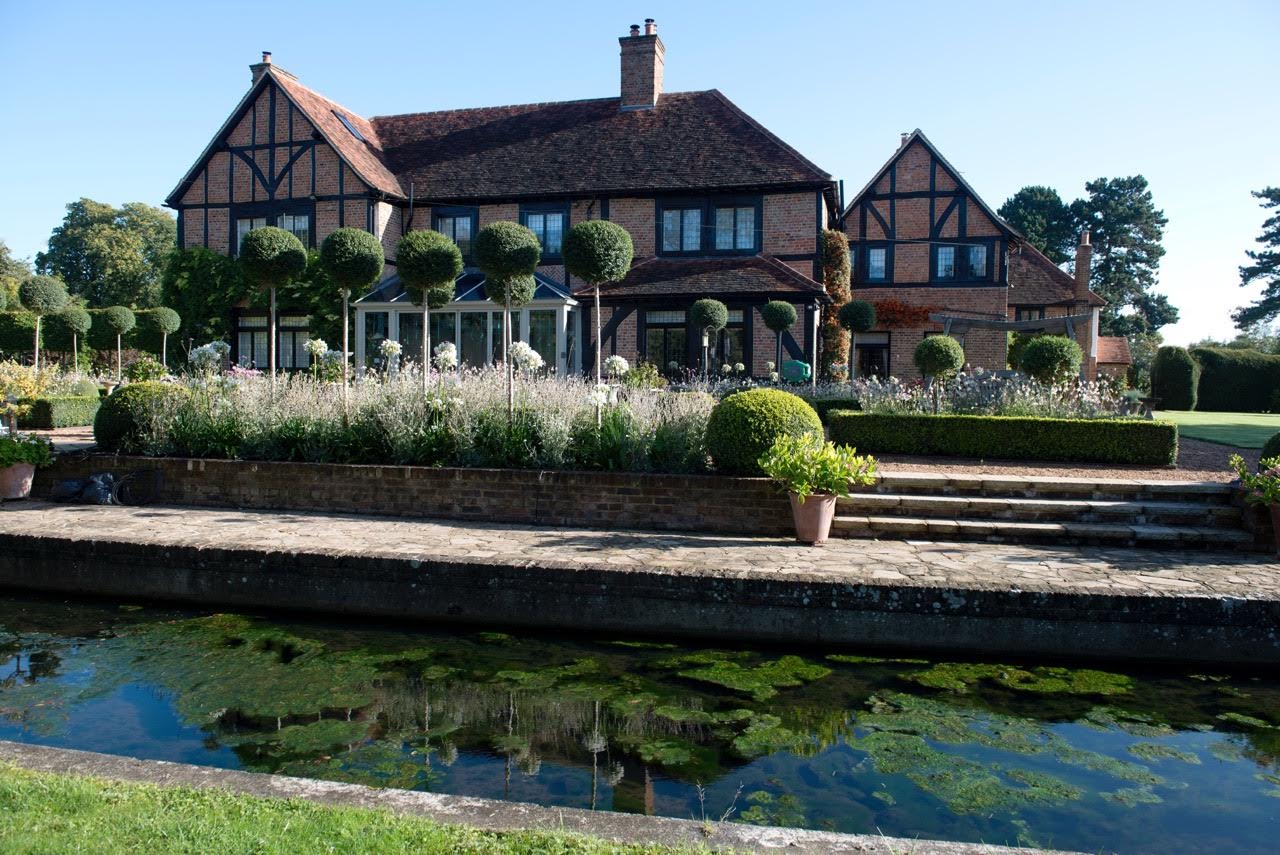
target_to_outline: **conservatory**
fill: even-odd
[[[472,368],[492,365],[502,360],[503,307],[488,300],[484,291],[484,273],[468,269],[456,281],[454,302],[430,313],[432,348],[444,341],[455,343],[461,363]],[[422,307],[413,302],[395,273],[354,303],[356,340],[354,350],[356,364],[377,368],[381,365],[380,343],[387,339],[401,343],[404,359],[420,363],[422,344]],[[540,273],[534,275],[537,285],[532,302],[512,312],[513,341],[524,341],[542,357],[548,369],[562,376],[579,371],[575,332],[578,322],[578,304],[561,284]]]

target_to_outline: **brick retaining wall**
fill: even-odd
[[[46,498],[55,482],[65,479],[83,479],[96,472],[138,472],[157,487],[151,501],[168,504],[297,511],[305,510],[597,528],[678,530],[768,536],[793,534],[788,499],[766,479],[658,474],[442,468],[160,458],[81,454],[60,456],[54,467],[39,471],[32,494]]]

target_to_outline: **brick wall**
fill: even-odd
[[[815,192],[783,194],[766,194],[763,199],[763,251],[768,254],[781,255],[817,252],[817,217]],[[812,277],[812,263],[803,274]]]
[[[632,235],[634,247],[634,256],[637,261],[653,256],[655,251],[656,233],[656,207],[654,199],[636,198],[612,198],[609,203],[609,219],[625,229]]]
[[[458,469],[145,458],[98,455],[60,458],[55,465],[38,473],[34,494],[44,497],[58,480],[87,478],[92,472],[154,473],[140,476],[157,485],[154,502],[166,504],[300,511],[317,511],[526,524],[691,531],[762,535],[789,535],[793,529],[787,499],[766,479],[622,473],[543,472],[523,470]]]

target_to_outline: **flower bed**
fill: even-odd
[[[833,411],[828,418],[832,441],[853,446],[863,453],[951,456],[981,458],[1159,465],[1176,465],[1178,442],[1177,426],[1170,422],[1133,419],[1070,419],[994,416],[861,413],[849,411]]]

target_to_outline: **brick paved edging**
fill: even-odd
[[[0,741],[0,760],[30,770],[162,786],[225,790],[244,795],[273,798],[296,798],[334,807],[379,808],[395,813],[493,831],[532,829],[575,832],[624,843],[707,846],[719,851],[770,852],[781,850],[799,855],[824,855],[828,853],[860,853],[866,855],[1012,855],[1029,850],[987,845],[834,833],[593,811],[397,789],[380,789],[352,784],[239,771]]]

